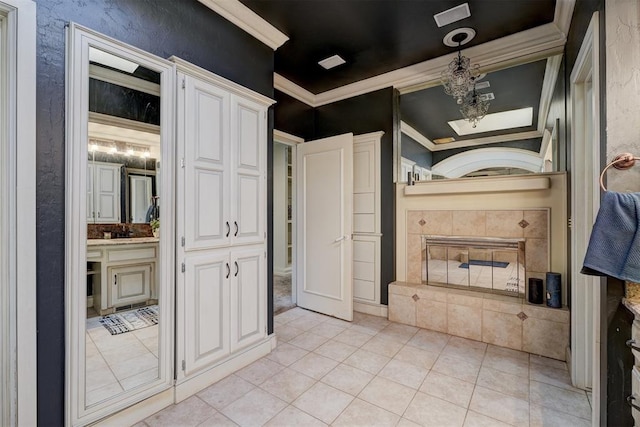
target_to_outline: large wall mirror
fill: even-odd
[[[73,425],[85,425],[170,387],[173,376],[173,309],[174,245],[172,188],[173,154],[173,97],[175,72],[171,63],[71,23],[68,36],[67,223],[67,388],[68,420]]]
[[[481,74],[475,82],[477,97],[489,105],[487,113],[475,125],[465,118],[456,99],[450,95],[446,94],[442,85],[435,83],[428,87],[400,93],[401,140],[397,152],[398,182],[406,182],[410,175],[413,181],[551,172],[563,170],[564,166],[559,158],[557,139],[557,122],[564,117],[564,100],[561,106],[552,103],[561,64],[561,55],[555,55]]]

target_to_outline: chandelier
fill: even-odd
[[[489,106],[489,102],[479,96],[474,86],[473,88],[464,98],[460,111],[465,119],[471,123],[473,128],[476,128],[477,124],[487,113]]]
[[[461,55],[461,51],[458,49],[458,55],[448,66],[441,74],[442,83],[446,94],[453,96],[456,100],[457,104],[462,104],[465,96],[474,89],[475,82],[480,75],[479,69],[479,65],[470,65],[470,59]]]

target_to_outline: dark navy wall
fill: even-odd
[[[275,116],[274,125],[276,129],[307,140],[312,140],[315,136],[315,113],[314,108],[276,89],[275,94]]]
[[[433,153],[433,163],[435,164],[451,156],[471,150],[483,148],[514,148],[532,151],[533,152],[538,153],[541,146],[542,138],[533,138],[533,139],[513,141],[504,142],[504,143],[487,144],[479,145],[471,147],[457,148],[447,150],[437,151]]]
[[[387,304],[388,298],[387,286],[395,279],[394,245],[395,213],[395,188],[393,182],[393,143],[394,121],[394,92],[391,87],[316,108],[315,122],[316,130],[315,138],[321,138],[351,132],[355,135],[378,131],[384,131],[381,143],[381,231],[383,235],[381,241],[381,304]]]
[[[432,154],[428,149],[407,135],[402,132],[401,141],[401,156],[416,162],[418,166],[430,169],[433,163]]]
[[[37,251],[35,255],[37,272],[38,382],[38,418],[40,425],[60,426],[64,424],[64,382],[65,310],[64,306],[65,170],[65,24],[72,21],[164,58],[175,55],[265,95],[273,98],[273,50],[194,0],[168,1],[145,0],[37,0],[37,109],[34,116],[37,127]],[[272,114],[269,128],[274,128]]]

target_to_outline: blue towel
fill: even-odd
[[[581,273],[585,274],[602,276],[606,275],[620,279],[635,282],[640,282],[640,193],[619,193],[607,191],[604,195],[593,229]]]

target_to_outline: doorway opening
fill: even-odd
[[[273,229],[274,237],[273,276],[274,289],[273,293],[274,303],[274,314],[279,314],[296,306],[294,259],[295,253],[295,184],[294,180],[295,174],[295,151],[297,143],[303,142],[303,140],[275,130],[273,152],[273,207],[274,213],[273,218],[274,224]]]

